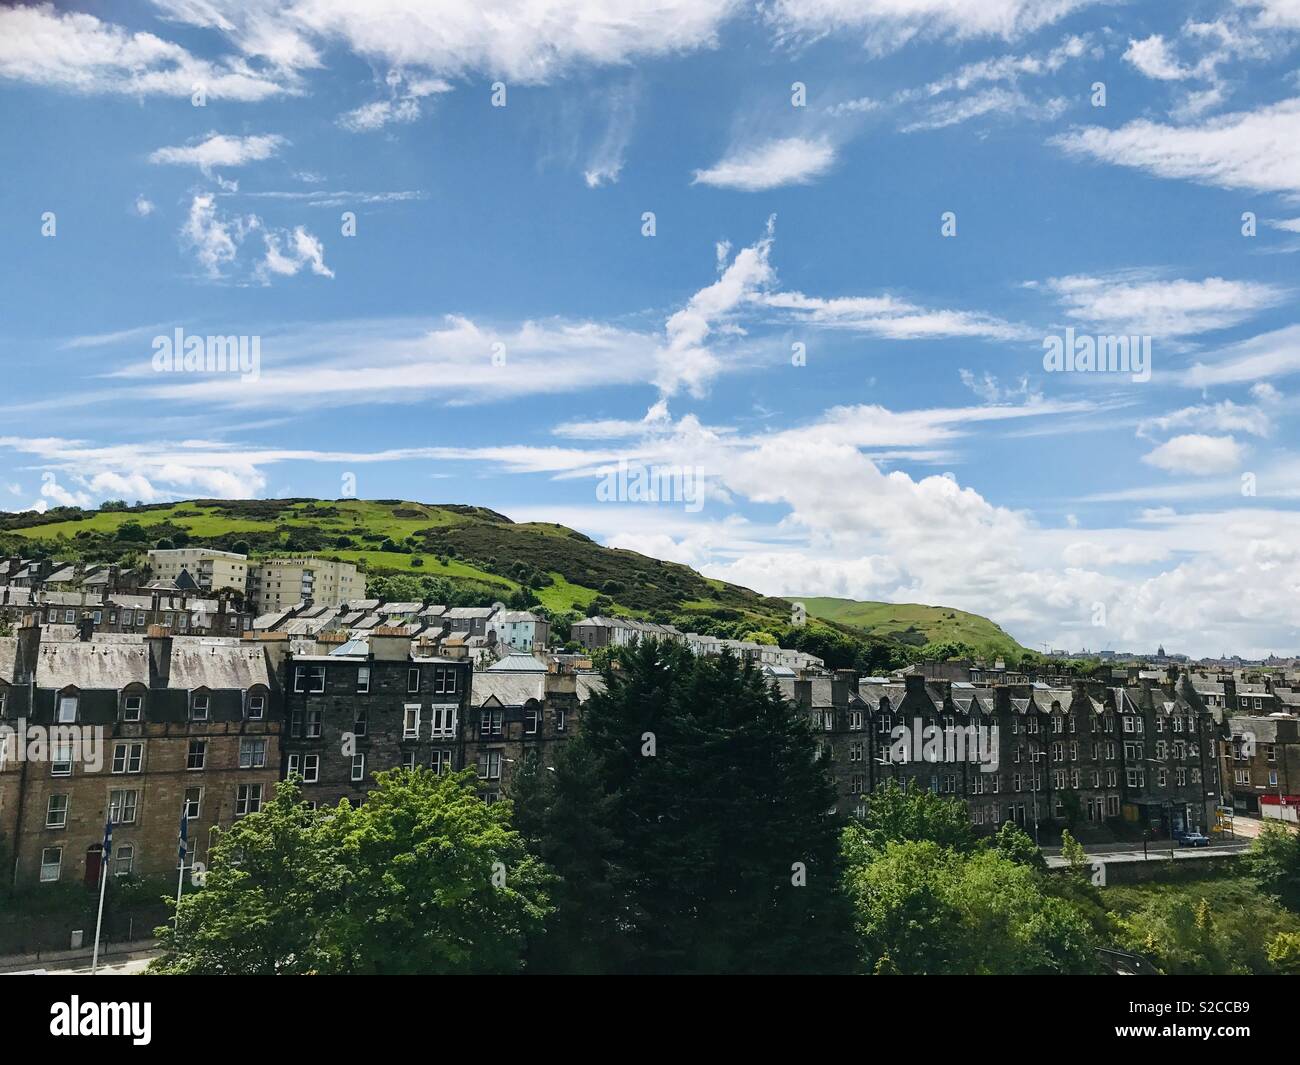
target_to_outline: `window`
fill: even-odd
[[[408,692],[419,692],[420,672],[418,667],[408,668]]]
[[[246,737],[240,739],[239,765],[240,769],[264,768],[266,763],[267,740],[263,738],[252,738]]]
[[[455,694],[457,690],[457,669],[453,668],[438,668],[435,673],[434,692],[440,694]]]
[[[70,776],[72,772],[73,758],[73,745],[71,741],[58,741],[53,746],[51,757],[51,776]]]
[[[144,625],[146,621],[146,615],[144,611],[137,611],[135,615],[135,621],[136,625]]]
[[[420,728],[420,704],[407,704],[404,710],[403,739],[418,739]]]
[[[295,666],[294,692],[324,693],[325,689],[325,665],[299,665]]]
[[[115,824],[135,824],[138,801],[138,791],[133,790],[115,790],[110,793],[110,820]]]
[[[1115,817],[1119,815],[1120,809],[1119,797],[1111,795],[1106,797],[1106,808],[1108,816]]]
[[[77,721],[78,695],[66,695],[60,697],[58,702],[57,723],[62,724],[73,724]]]
[[[849,729],[855,731],[861,731],[864,726],[864,716],[862,711],[851,711],[849,717]]]
[[[65,794],[49,795],[47,803],[47,813],[45,827],[50,828],[66,828],[69,805],[69,796]]]
[[[265,696],[261,695],[254,695],[249,697],[248,706],[248,716],[250,720],[262,720],[265,712]]]
[[[1278,775],[1277,770],[1270,769],[1268,772],[1268,785],[1271,787],[1276,787],[1278,783]]]
[[[369,693],[370,689],[370,667],[367,665],[358,667],[357,682],[357,693]]]
[[[493,750],[480,753],[478,759],[478,774],[481,779],[494,780],[500,779],[502,751]]]
[[[319,738],[322,733],[322,711],[319,709],[309,709],[306,715],[306,738]]]
[[[204,721],[208,720],[209,712],[209,697],[206,695],[195,695],[192,697],[191,712],[191,719],[195,721]]]
[[[64,620],[66,624],[73,624],[75,621],[75,610],[71,609],[66,609],[64,615]]]
[[[114,876],[128,876],[132,874],[134,858],[134,846],[130,844],[120,844],[113,850]]]
[[[1123,719],[1123,731],[1127,733],[1133,733],[1135,720],[1132,716],[1125,716]]]
[[[354,736],[361,737],[366,736],[368,731],[368,710],[364,709],[357,709],[354,716],[353,731]]]
[[[821,726],[824,731],[832,731],[834,728],[834,710],[823,710],[821,713]]]
[[[365,769],[366,757],[365,753],[359,753],[352,756],[351,771],[351,781],[356,782],[363,781],[365,777]]]
[[[316,783],[319,779],[319,767],[320,759],[319,755],[312,754],[304,756],[302,776],[305,783]]]
[[[192,821],[200,818],[203,792],[202,787],[190,787],[185,790],[184,801],[185,812],[187,819]]]
[[[188,748],[186,766],[187,770],[201,770],[205,768],[206,740],[190,739]]]
[[[1126,769],[1126,778],[1127,786],[1133,788],[1140,788],[1144,786],[1144,776],[1142,770],[1132,768]]]
[[[481,719],[480,734],[486,736],[490,735],[497,736],[502,735],[502,728],[503,712],[501,708],[485,709],[481,712]]]
[[[565,709],[556,709],[556,731],[561,732],[566,730],[567,712]]]
[[[1157,786],[1161,788],[1166,788],[1168,781],[1167,769],[1161,768],[1157,770]]]
[[[117,743],[114,748],[111,772],[115,774],[132,773],[140,773],[142,768],[143,743]]]
[[[536,734],[539,730],[541,714],[540,708],[536,706],[527,706],[524,710],[524,730],[525,734],[532,735]]]
[[[403,760],[402,767],[408,771],[414,771],[416,767],[416,753],[413,751],[408,751],[403,756]]]
[[[849,759],[850,763],[863,761],[865,744],[860,741],[849,743]]]
[[[143,701],[143,696],[137,695],[128,695],[124,697],[123,706],[123,720],[127,722],[138,722],[141,720]]]
[[[240,784],[237,789],[235,816],[242,816],[259,812],[261,807],[263,786],[259,784]]]
[[[892,715],[884,712],[877,720],[877,732],[883,735],[888,735],[892,729]]]
[[[291,776],[296,774],[301,775],[301,755],[297,753],[290,753],[287,759],[287,774]]]
[[[1235,770],[1234,776],[1235,784],[1245,786],[1250,785],[1250,779],[1249,770],[1240,768]]]
[[[60,879],[62,851],[62,847],[43,848],[41,861],[40,882],[56,882]]]

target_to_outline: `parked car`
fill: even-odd
[[[1188,832],[1182,834],[1179,838],[1180,845],[1187,847],[1202,847],[1207,846],[1210,842],[1209,838],[1200,832]]]

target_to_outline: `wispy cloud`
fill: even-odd
[[[807,184],[829,171],[836,160],[836,150],[828,138],[789,137],[770,140],[757,145],[738,148],[709,168],[695,171],[693,183],[752,192],[796,184]]]

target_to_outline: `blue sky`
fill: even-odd
[[[1300,626],[1300,486],[1292,412],[1300,363],[1296,268],[1300,249],[1300,5],[1296,0],[1209,0],[1175,5],[1074,0],[822,0],[812,3],[410,0],[263,2],[156,0],[151,4],[17,6],[0,11],[1,172],[0,343],[6,386],[0,441],[0,509],[213,496],[339,496],[350,473],[359,495],[487,505],[520,520],[549,520],[767,592],[941,603],[986,613],[1030,645],[1292,653]],[[180,327],[186,335],[259,337],[260,374],[158,373],[153,342]],[[1077,335],[1151,337],[1150,381],[1115,372],[1047,372],[1044,339]],[[697,476],[707,489],[703,506],[603,500],[596,487],[618,462]]]

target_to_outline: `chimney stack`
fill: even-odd
[[[169,631],[159,625],[150,625],[147,631],[146,640],[149,656],[149,688],[165,688],[169,686],[172,648],[173,641]]]

